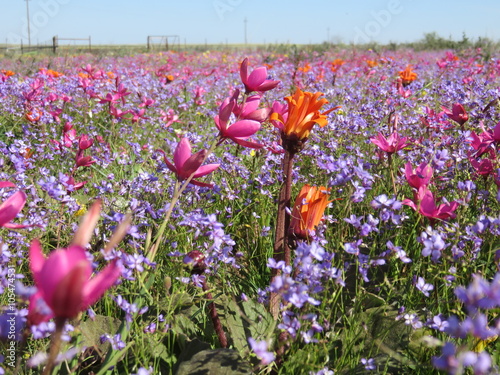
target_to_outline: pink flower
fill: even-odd
[[[475,156],[480,156],[487,152],[491,149],[490,146],[495,143],[500,143],[500,122],[494,127],[496,128],[486,130],[483,123],[481,121],[481,125],[483,132],[479,135],[474,132],[471,133],[471,138],[470,143],[472,147],[476,150]]]
[[[95,163],[96,161],[91,158],[93,157],[89,156],[79,156],[76,160],[76,167],[87,167]]]
[[[454,103],[451,111],[447,108],[443,106],[442,107],[443,110],[446,115],[452,120],[456,122],[461,125],[462,125],[468,120],[468,116],[463,106],[459,103]]]
[[[370,141],[376,145],[382,150],[390,154],[394,153],[402,149],[408,145],[407,141],[407,137],[400,138],[397,132],[392,133],[387,139],[379,132],[376,137],[370,139]]]
[[[489,174],[494,175],[495,171],[495,167],[494,165],[496,160],[496,156],[494,150],[490,148],[489,157],[477,159],[475,157],[469,156],[469,160],[471,164],[478,174],[486,178]]]
[[[164,161],[168,168],[177,175],[178,180],[182,181],[187,179],[193,175],[190,183],[203,187],[212,187],[212,184],[203,183],[195,179],[209,174],[219,167],[219,164],[210,164],[203,166],[201,166],[206,157],[207,151],[203,150],[191,155],[191,146],[188,138],[183,137],[178,144],[174,152],[174,163],[172,164],[166,157],[165,153],[162,149],[156,150],[163,153]]]
[[[93,145],[94,140],[93,139],[88,137],[88,135],[84,134],[79,139],[79,149],[81,150],[85,150],[89,148]]]
[[[41,297],[52,311],[53,317],[69,319],[76,317],[80,311],[84,310],[97,301],[104,293],[109,288],[114,284],[121,274],[121,270],[116,260],[107,265],[101,272],[92,278],[92,263],[88,260],[84,247],[89,241],[99,218],[101,203],[97,200],[91,207],[83,219],[70,246],[65,249],[58,249],[54,251],[46,258],[42,252],[39,240],[32,241],[29,252],[30,267],[39,295],[30,301],[35,304],[37,298]],[[38,311],[35,307],[30,307],[29,311]]]
[[[167,112],[160,110],[161,115],[160,119],[165,122],[165,127],[169,127],[171,125],[176,122],[180,122],[179,120],[179,116],[176,114],[175,113],[173,109],[168,109]]]
[[[233,112],[238,119],[254,120],[261,123],[267,120],[271,112],[271,108],[259,108],[261,96],[262,95],[258,94],[248,96],[243,104],[238,104],[237,100],[239,96],[239,91],[240,90],[236,89],[231,99],[234,99],[235,103],[233,110]]]
[[[10,221],[14,219],[22,209],[26,202],[26,195],[23,191],[19,190],[4,201],[0,206],[0,227],[3,227],[11,229],[20,229],[28,226],[24,225],[10,223]],[[0,188],[11,187],[15,187],[17,186],[8,181],[0,181]]]
[[[248,74],[248,58],[245,58],[240,66],[240,76],[245,88],[247,94],[254,91],[260,92],[264,92],[272,89],[276,87],[281,81],[269,80],[267,78],[267,69],[264,67],[260,67],[253,70],[252,73]]]
[[[421,163],[414,171],[410,162],[405,165],[405,174],[408,184],[412,187],[418,190],[420,187],[424,187],[428,185],[431,179],[433,174],[433,170],[431,166],[426,163]]]
[[[233,112],[237,102],[231,98],[226,98],[219,108],[219,114],[214,119],[217,128],[218,128],[221,139],[230,139],[241,146],[258,149],[263,147],[263,145],[255,142],[247,141],[248,138],[256,133],[260,129],[261,125],[258,121],[242,119],[230,125],[228,124],[230,117]]]
[[[445,220],[452,219],[456,217],[455,211],[458,207],[458,202],[454,201],[450,203],[442,203],[438,206],[436,206],[435,198],[430,190],[425,186],[423,186],[418,190],[417,199],[418,206],[412,201],[408,199],[404,199],[402,203],[412,208],[417,211],[422,215],[428,218],[433,222],[437,219],[441,220]]]

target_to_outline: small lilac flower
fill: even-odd
[[[367,359],[365,358],[361,358],[361,363],[364,365],[365,369],[369,371],[376,370],[377,366],[376,368],[375,360],[372,358]]]
[[[403,318],[405,319],[405,323],[406,325],[410,325],[414,328],[412,329],[418,329],[423,327],[423,324],[419,319],[416,314],[404,314]]]
[[[391,241],[387,241],[386,245],[389,250],[381,254],[381,256],[393,255],[398,259],[399,259],[404,263],[409,263],[413,261],[408,257],[407,256],[406,252],[403,250],[401,246],[398,246],[394,245]]]
[[[136,373],[130,375],[153,375],[153,372],[154,370],[150,365],[149,369],[143,368],[145,367],[140,367]]]
[[[375,197],[373,201],[371,202],[371,206],[376,209],[387,208],[393,210],[400,210],[402,207],[402,202],[397,200],[395,197],[389,198],[388,198],[386,194],[382,194],[382,195]]]
[[[434,262],[438,262],[442,255],[442,251],[448,246],[444,241],[440,233],[434,230],[430,226],[425,231],[420,234],[419,241],[424,244],[424,248],[422,251],[422,256],[431,256],[431,260]]]
[[[310,370],[309,375],[334,375],[334,371],[330,370],[326,367],[316,372],[311,371]]]
[[[442,349],[442,355],[438,357],[433,357],[432,360],[433,366],[438,369],[447,371],[449,375],[453,375],[457,373],[460,366],[460,364],[456,356],[456,348],[451,342],[447,342]]]
[[[418,277],[415,287],[419,290],[427,297],[429,297],[429,292],[433,290],[434,288],[434,286],[432,284],[428,284],[426,283],[424,278],[420,277]]]
[[[437,331],[444,332],[449,326],[449,324],[447,320],[443,319],[443,317],[440,313],[439,315],[434,316],[431,323],[429,323],[429,326],[434,329],[439,330]]]
[[[252,337],[248,338],[248,342],[251,348],[251,349],[261,361],[261,365],[267,365],[273,362],[275,358],[275,355],[271,352],[268,351],[268,344],[265,340],[259,341],[258,342],[254,339]]]
[[[344,249],[347,253],[355,255],[359,255],[359,247],[362,243],[362,240],[360,239],[354,242],[344,244]]]
[[[121,336],[120,334],[116,334],[112,336],[108,334],[103,334],[100,338],[101,343],[109,342],[111,345],[113,350],[120,350],[126,347],[126,343],[121,340]]]

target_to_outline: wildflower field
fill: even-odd
[[[500,362],[500,192],[500,58],[477,49],[435,52],[289,49],[288,53],[261,51],[168,52],[122,56],[28,56],[0,59],[0,355],[0,374],[365,374],[497,374]]]

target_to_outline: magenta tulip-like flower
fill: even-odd
[[[212,187],[213,185],[195,180],[195,179],[209,174],[219,167],[219,164],[210,164],[201,166],[205,159],[207,154],[207,150],[201,150],[194,154],[191,153],[191,146],[188,138],[183,137],[174,151],[173,164],[167,159],[164,151],[160,149],[156,150],[162,153],[164,158],[164,162],[171,171],[175,173],[179,181],[183,181],[187,179],[193,174],[193,178],[189,182],[195,185],[203,187]]]
[[[14,219],[22,209],[26,202],[26,194],[20,190],[15,193],[5,200],[0,206],[0,227],[3,227],[11,229],[20,229],[28,226],[25,225],[10,223],[10,221]],[[0,188],[11,187],[16,187],[16,185],[8,181],[0,181]]]
[[[228,124],[237,102],[231,98],[226,98],[221,105],[219,109],[219,114],[215,116],[214,120],[221,139],[229,139],[242,146],[256,149],[264,147],[263,145],[255,142],[247,141],[248,138],[256,133],[260,129],[261,125],[259,121],[245,119],[237,121],[231,124]]]
[[[476,151],[475,156],[479,157],[490,150],[492,145],[496,143],[500,143],[500,122],[492,129],[485,129],[484,124],[481,122],[482,133],[478,135],[473,131],[471,134],[470,144]]]
[[[239,96],[239,91],[237,88],[231,98],[235,103],[233,110],[234,115],[236,116],[238,120],[253,120],[261,123],[267,120],[271,112],[271,108],[259,108],[261,96],[262,95],[258,94],[252,95],[247,97],[244,103],[240,104],[236,103]]]
[[[392,133],[388,138],[385,138],[382,133],[379,132],[376,137],[371,138],[370,141],[376,145],[382,150],[389,154],[394,153],[402,149],[408,145],[407,141],[407,137],[400,137],[397,132]]]
[[[245,58],[240,66],[240,74],[241,80],[245,87],[246,93],[248,94],[255,91],[258,92],[264,92],[272,89],[276,87],[280,82],[275,80],[267,80],[267,69],[264,67],[260,67],[253,70],[252,73],[248,74],[248,58]]]
[[[428,218],[433,222],[437,219],[441,220],[445,220],[452,219],[456,217],[455,211],[458,207],[458,202],[454,201],[450,203],[442,203],[437,207],[436,204],[435,199],[431,191],[424,186],[418,190],[417,199],[417,204],[413,201],[408,199],[404,199],[402,203],[412,208],[417,211],[422,215]]]
[[[405,176],[409,185],[414,188],[418,190],[419,188],[424,187],[428,185],[431,179],[433,174],[433,170],[431,166],[426,163],[421,163],[414,171],[410,162],[405,165]]]
[[[93,304],[114,284],[121,274],[121,270],[116,260],[107,265],[104,269],[93,277],[92,263],[88,259],[84,248],[90,239],[99,217],[101,202],[97,201],[91,207],[83,219],[69,247],[55,250],[46,258],[42,252],[41,245],[37,239],[32,242],[29,252],[30,267],[38,292],[37,298],[41,298],[50,309],[54,318],[70,319],[76,317],[78,313],[86,309]],[[32,307],[29,311],[39,311]],[[36,298],[31,303],[37,303]],[[39,316],[36,320],[42,319]]]
[[[466,112],[464,107],[459,103],[454,103],[451,110],[443,106],[442,107],[443,110],[446,115],[452,120],[456,122],[461,125],[463,125],[468,119],[468,115]]]

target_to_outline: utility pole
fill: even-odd
[[[245,16],[244,23],[244,42],[246,46],[247,44],[247,19]]]
[[[31,46],[30,26],[29,6],[29,0],[25,0],[26,2],[27,18],[27,22],[28,40],[28,46]]]

